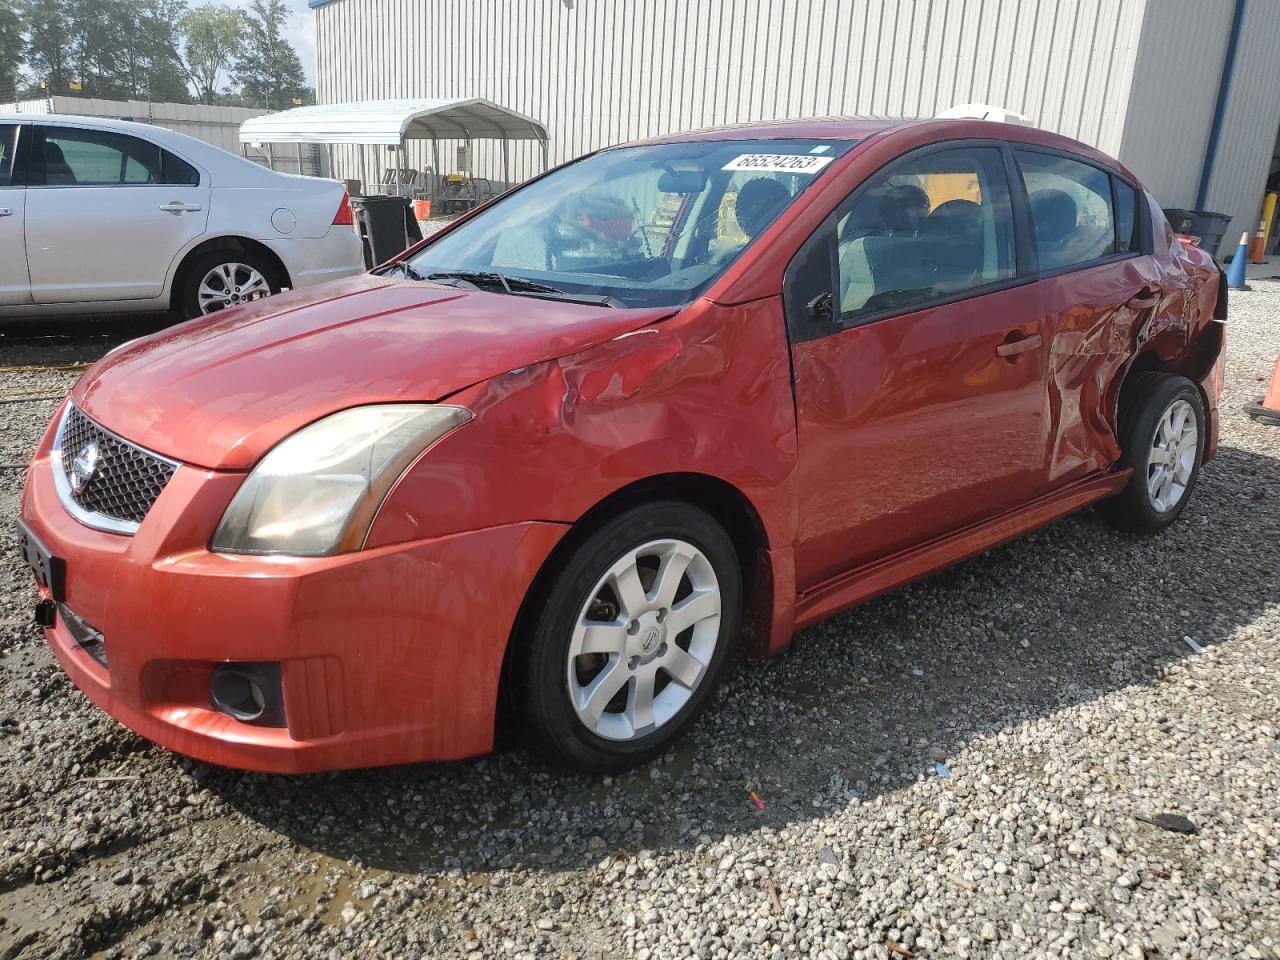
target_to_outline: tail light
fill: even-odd
[[[345,190],[344,192],[332,222],[333,225],[340,225],[349,226],[353,224],[353,215],[349,195]]]

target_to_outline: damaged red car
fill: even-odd
[[[626,767],[665,749],[708,705],[731,657],[779,653],[798,629],[1098,501],[1122,527],[1153,533],[1179,517],[1217,443],[1226,291],[1213,257],[1173,236],[1157,204],[1125,167],[1085,145],[1035,129],[971,121],[789,121],[666,137],[599,151],[528,182],[369,274],[250,303],[120,346],[87,371],[55,416],[28,469],[18,532],[41,591],[36,614],[61,665],[84,693],[122,723],[170,749],[231,767],[290,772],[456,758],[489,752],[501,717],[552,760],[593,771]]]

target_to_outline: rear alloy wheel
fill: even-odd
[[[1199,434],[1195,412],[1186,399],[1177,399],[1169,406],[1161,417],[1148,454],[1147,487],[1151,504],[1157,512],[1168,512],[1181,502],[1189,489],[1193,473],[1196,469],[1199,449]]]
[[[181,299],[182,315],[188,319],[241,305],[279,292],[280,284],[275,271],[263,258],[247,251],[227,250],[208,254],[195,263],[187,274]]]
[[[1122,449],[1122,465],[1132,467],[1133,475],[1125,490],[1107,503],[1107,513],[1115,524],[1123,528],[1140,532],[1155,532],[1170,524],[1180,515],[1191,495],[1198,477],[1205,441],[1205,418],[1202,398],[1196,386],[1183,376],[1159,373],[1140,373],[1127,383],[1121,396],[1121,408],[1117,433]]]
[[[536,746],[553,760],[582,769],[611,770],[629,767],[661,751],[689,725],[710,699],[737,634],[741,603],[740,575],[735,551],[725,532],[707,515],[686,504],[662,503],[630,511],[601,527],[576,550],[552,588],[531,636],[523,638],[514,692]]]

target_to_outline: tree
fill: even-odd
[[[65,0],[27,0],[22,12],[28,28],[26,66],[36,85],[43,83],[45,93],[65,93],[68,89],[68,49],[70,42],[70,31]]]
[[[17,99],[17,87],[19,66],[23,61],[25,53],[24,26],[19,10],[6,6],[0,8],[0,101],[12,101]]]
[[[186,11],[185,0],[132,0],[126,13],[131,19],[124,36],[120,57],[121,73],[120,80],[129,96],[159,102],[186,102],[190,99],[184,67],[178,51],[178,23]]]
[[[282,34],[288,14],[283,0],[252,0],[243,22],[244,40],[240,55],[236,62],[233,75],[245,98],[254,105],[268,109],[286,109],[294,105],[294,99],[305,101],[307,87],[301,62],[296,52]]]
[[[186,11],[177,22],[183,45],[182,64],[187,77],[201,103],[210,104],[218,102],[220,77],[230,69],[239,54],[244,17],[240,11],[212,3],[206,3]]]

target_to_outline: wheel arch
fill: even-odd
[[[268,261],[276,272],[280,286],[285,287],[291,286],[291,280],[287,267],[281,258],[272,248],[258,240],[236,235],[224,235],[203,240],[183,255],[175,272],[169,288],[170,309],[179,309],[181,293],[195,263],[206,254],[222,250],[241,251],[261,256]]]
[[[495,725],[500,734],[510,724],[509,681],[513,654],[551,587],[551,583],[568,558],[600,526],[617,515],[640,504],[660,500],[674,500],[702,509],[720,524],[732,542],[738,558],[742,581],[743,611],[741,632],[747,648],[753,652],[764,644],[756,639],[769,637],[772,612],[769,604],[752,603],[753,592],[770,584],[773,572],[770,566],[766,528],[756,507],[740,489],[721,478],[694,472],[675,472],[647,477],[621,487],[594,504],[578,518],[545,559],[530,584],[521,603],[508,638],[500,679]]]

